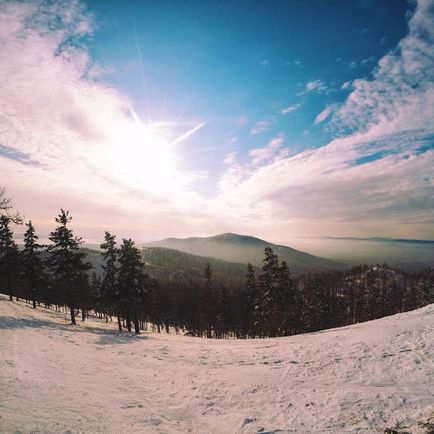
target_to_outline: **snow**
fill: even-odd
[[[382,432],[389,428],[415,433],[429,432],[422,424],[434,421],[434,305],[411,312],[361,324],[315,333],[285,338],[249,340],[212,340],[172,335],[145,333],[137,337],[127,333],[119,334],[114,323],[91,320],[72,328],[67,322],[67,315],[40,308],[34,310],[23,302],[9,302],[5,296],[0,297],[0,432],[11,433],[178,433],[182,432],[203,433],[299,432],[303,433]]]

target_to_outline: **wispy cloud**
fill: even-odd
[[[341,106],[328,106],[316,117],[316,124],[329,119],[329,126],[340,132],[340,137],[324,146],[275,159],[261,159],[256,167],[243,167],[249,174],[228,189],[222,189],[220,201],[241,208],[255,209],[257,222],[278,221],[281,233],[301,234],[308,227],[308,233],[329,234],[346,232],[361,236],[381,233],[390,236],[409,235],[427,239],[432,234],[434,201],[434,13],[430,0],[420,0],[414,14],[409,21],[409,34],[402,39],[397,48],[380,59],[371,79],[354,80],[351,94]],[[313,81],[306,85],[305,92],[323,88],[320,83]]]
[[[249,151],[249,155],[251,159],[250,164],[254,166],[269,160],[276,155],[277,150],[282,146],[283,142],[283,135],[279,135],[274,138],[268,142],[266,146],[259,148],[255,148]]]
[[[306,84],[305,89],[306,91],[311,92],[311,91],[322,92],[326,90],[327,90],[327,86],[325,84],[322,80],[311,80]]]
[[[252,135],[256,135],[261,134],[266,131],[267,131],[270,126],[275,123],[275,119],[264,119],[254,124],[250,130],[250,134]]]
[[[301,103],[296,104],[290,105],[280,110],[282,114],[287,114],[297,110],[301,105]]]
[[[190,189],[198,175],[183,167],[174,149],[177,141],[185,140],[204,125],[199,123],[187,132],[178,134],[178,139],[168,137],[166,151],[154,137],[150,128],[142,133],[139,121],[131,109],[133,103],[127,97],[98,81],[99,66],[93,63],[85,44],[92,34],[93,20],[83,3],[73,0],[68,2],[23,1],[0,2],[0,141],[3,150],[0,154],[0,171],[17,203],[25,211],[30,203],[36,215],[31,217],[37,222],[43,211],[35,211],[38,203],[43,204],[55,216],[55,207],[68,207],[78,203],[86,204],[88,212],[94,210],[94,217],[85,223],[91,228],[100,210],[115,203],[117,208],[116,214],[130,217],[137,212],[141,213],[142,222],[148,221],[142,209],[152,209],[153,214],[165,213],[167,222],[172,210],[202,199]]]
[[[313,92],[318,93],[323,93],[328,91],[328,87],[322,80],[316,79],[318,80],[311,80],[306,83],[305,87],[301,91],[296,94],[298,96],[302,96]]]
[[[328,118],[329,118],[332,113],[337,109],[337,105],[336,104],[332,104],[328,106],[322,111],[317,115],[314,121],[314,125],[316,125],[323,122]]]
[[[223,161],[225,165],[231,165],[235,164],[238,151],[232,151],[225,155],[225,157]]]
[[[81,2],[0,2],[0,141],[3,151],[0,157],[0,170],[18,207],[24,210],[32,203],[32,219],[43,221],[47,214],[54,215],[61,206],[76,208],[80,231],[85,236],[99,230],[101,214],[110,215],[109,229],[125,234],[157,234],[181,227],[199,232],[209,228],[272,228],[275,238],[293,235],[338,235],[344,232],[360,236],[382,234],[389,236],[431,237],[433,224],[434,189],[434,14],[431,1],[421,0],[409,22],[409,31],[394,50],[380,59],[369,79],[358,79],[347,85],[348,97],[340,106],[327,106],[316,118],[316,123],[325,122],[338,138],[323,146],[305,150],[295,155],[288,140],[279,135],[243,156],[233,151],[224,157],[224,173],[218,181],[218,195],[206,196],[198,192],[198,173],[189,169],[175,148],[176,136],[166,140],[174,146],[164,149],[151,142],[135,144],[139,161],[129,160],[123,171],[108,170],[107,160],[117,139],[118,148],[125,145],[127,136],[133,140],[138,128],[131,111],[132,101],[98,79],[99,66],[93,63],[86,48],[86,38],[92,35],[93,21]],[[277,118],[276,114],[253,125],[249,134],[258,135],[271,129]],[[310,80],[303,86],[303,93],[327,93],[328,85],[320,80]],[[177,136],[185,139],[202,128],[202,122],[195,122]],[[281,116],[299,108],[293,105],[280,110]],[[155,127],[170,131],[168,124]],[[240,126],[245,125],[247,118],[240,117]]]

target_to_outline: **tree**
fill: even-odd
[[[204,271],[205,284],[199,298],[200,310],[200,314],[199,316],[201,329],[206,328],[206,337],[211,339],[212,335],[212,324],[216,325],[215,324],[216,308],[217,308],[216,304],[217,300],[215,298],[214,294],[214,290],[212,282],[212,270],[211,265],[209,261],[207,261]]]
[[[277,293],[279,282],[279,274],[280,274],[278,258],[270,247],[266,247],[264,251],[265,255],[263,262],[262,274],[259,277],[259,301],[257,305],[257,315],[259,326],[259,328],[263,335],[272,337],[276,336],[277,330],[277,324],[275,315],[277,300]]]
[[[0,187],[0,216],[3,216],[7,218],[12,222],[16,224],[22,224],[22,217],[18,211],[12,212],[13,210],[12,199],[6,196],[6,187]]]
[[[104,260],[103,269],[104,273],[100,287],[101,290],[99,294],[99,302],[106,315],[111,311],[116,310],[118,322],[119,331],[122,331],[122,326],[120,318],[120,307],[116,302],[118,291],[118,286],[117,277],[118,269],[117,264],[118,250],[116,246],[116,237],[109,232],[106,231],[104,241],[100,246],[101,250],[101,254]]]
[[[26,223],[27,229],[24,235],[24,248],[21,253],[23,269],[23,275],[28,295],[29,294],[33,304],[33,308],[36,308],[36,299],[40,296],[40,292],[44,279],[44,266],[40,256],[40,250],[44,247],[38,243],[39,237],[35,234],[35,229],[31,221]]]
[[[131,239],[123,239],[119,255],[119,270],[118,275],[120,303],[124,308],[126,316],[128,331],[131,331],[131,317],[133,314],[135,333],[140,333],[140,326],[139,321],[142,310],[146,300],[146,296],[150,282],[149,276],[145,272],[145,267],[139,250]]]
[[[73,231],[67,227],[72,219],[67,211],[61,210],[60,214],[54,220],[60,225],[49,235],[49,239],[53,244],[48,246],[47,250],[49,254],[48,263],[53,281],[58,293],[58,299],[70,307],[71,325],[76,325],[75,316],[75,310],[80,303],[80,289],[88,286],[88,277],[87,272],[92,266],[85,261],[86,254],[80,251],[80,246],[83,242],[81,238],[74,236]]]
[[[9,217],[5,215],[0,215],[0,277],[7,293],[12,301],[12,296],[14,292],[14,284],[16,283],[20,268],[18,248],[13,238],[13,233],[9,226],[11,221]]]
[[[258,290],[256,281],[254,268],[252,264],[248,263],[247,268],[247,272],[245,286],[242,301],[241,333],[243,337],[255,337],[257,333],[257,318],[256,311],[258,299]]]
[[[287,263],[282,260],[279,270],[279,281],[276,293],[276,305],[274,314],[276,318],[277,328],[277,332],[279,336],[284,336],[292,334],[296,327],[296,296],[295,289]]]

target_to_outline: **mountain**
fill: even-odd
[[[208,261],[212,267],[213,279],[216,282],[221,282],[233,287],[239,287],[244,285],[246,272],[246,264],[228,262],[214,257],[208,257],[191,254],[183,251],[168,248],[154,247],[142,247],[142,256],[145,263],[147,273],[161,282],[171,282],[175,281],[180,282],[192,281],[196,282],[204,280],[204,270]],[[102,275],[103,271],[102,267],[103,261],[100,252],[86,247],[82,249],[86,256],[86,261],[90,262],[93,268],[91,272],[95,271],[97,275]]]
[[[215,258],[196,255],[178,250],[160,247],[143,247],[142,252],[143,258],[146,264],[147,271],[151,276],[156,278],[161,282],[168,282],[175,281],[179,282],[204,280],[204,272],[207,261],[211,264],[213,281],[220,282],[233,286],[240,287],[244,285],[246,272],[246,265],[244,264],[230,262]]]
[[[336,269],[341,269],[345,266],[337,262],[332,261],[300,251],[294,249],[287,246],[274,244],[255,237],[230,233],[226,233],[210,237],[197,237],[181,239],[179,238],[169,238],[159,241],[146,244],[145,247],[161,247],[179,250],[196,255],[218,258],[226,261],[245,264],[249,262],[256,266],[261,266],[264,256],[264,247],[271,247],[278,256],[280,260],[285,260],[295,274],[305,273],[303,272]]]

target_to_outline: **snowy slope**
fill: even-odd
[[[295,337],[261,340],[207,340],[191,337],[144,334],[138,337],[117,334],[114,324],[91,321],[73,328],[67,324],[66,316],[41,309],[34,310],[23,303],[10,302],[0,295],[0,433],[76,433],[80,432],[129,433],[219,433],[296,432],[304,433],[383,432],[387,427],[418,434],[429,430],[420,424],[434,421],[434,305],[412,312],[353,326]]]

